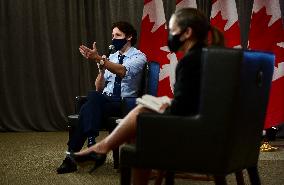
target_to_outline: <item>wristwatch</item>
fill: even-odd
[[[105,63],[106,59],[107,59],[105,55],[103,55],[101,61],[100,59],[99,63],[102,67]]]
[[[103,59],[99,61],[99,65],[103,66],[105,62],[105,59]]]

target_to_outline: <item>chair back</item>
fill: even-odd
[[[140,90],[137,96],[140,97],[145,94],[149,94],[155,96],[157,95],[157,93],[159,78],[160,67],[158,62],[152,61],[150,61],[145,64],[143,73],[141,81],[141,85]],[[126,97],[127,98],[123,98],[122,105],[122,115],[127,115],[136,105],[136,98],[138,97]]]
[[[214,142],[219,143],[212,148],[208,145],[208,150],[217,150],[220,155],[219,159],[222,161],[223,169],[228,169],[237,168],[251,164],[257,164],[262,131],[263,130],[266,111],[272,78],[274,63],[274,55],[270,53],[251,51],[246,51],[238,49],[218,48],[203,49],[202,60],[203,70],[201,90],[200,116],[201,122],[205,124],[204,128],[207,124],[214,125],[216,132]]]
[[[141,90],[139,94],[139,96],[141,96],[145,94],[149,94],[155,96],[157,96],[158,85],[159,79],[160,66],[158,62],[152,61],[150,61],[145,64],[144,71],[142,79]]]

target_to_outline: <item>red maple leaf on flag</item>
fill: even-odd
[[[213,25],[220,31],[224,34],[224,28],[227,22],[227,20],[224,20],[221,15],[221,12],[219,12],[216,16],[210,19],[211,26],[212,25]]]
[[[167,46],[167,41],[166,39],[168,35],[167,31],[165,31],[165,27],[164,26],[160,26],[156,31],[152,33],[151,31],[154,25],[154,23],[150,22],[149,16],[147,15],[142,21],[142,30],[140,36],[141,37],[139,45],[140,50],[144,52],[146,54],[148,61],[156,61],[160,63],[161,65],[169,62],[166,56],[167,52],[161,50],[160,48],[164,46]]]
[[[143,31],[141,31],[140,50],[144,52],[146,54],[148,61],[157,61],[160,65],[161,68],[164,64],[169,64],[169,61],[167,57],[168,52],[161,50],[161,47],[167,46],[167,38],[168,34],[164,26],[159,27],[156,31],[152,33],[151,31],[154,24],[150,22],[149,16],[147,16],[142,20],[142,25]],[[159,81],[158,88],[157,96],[164,96],[173,97],[172,90],[171,91],[169,76]]]
[[[279,43],[284,43],[284,30],[282,26],[281,18],[274,22],[272,25],[268,26],[272,16],[271,15],[267,15],[265,6],[256,13],[253,12],[249,37],[249,48],[256,50],[267,51],[273,52],[275,55],[275,64],[273,81],[271,89],[265,124],[265,128],[269,128],[284,122],[284,80],[283,75],[284,50],[283,46],[279,46]]]
[[[272,51],[275,53],[276,59],[275,63],[278,64],[281,60],[281,58],[283,62],[284,58],[284,51],[282,47],[277,46],[277,43],[284,42],[284,29],[280,29],[278,28],[282,28],[282,24],[281,19],[279,19],[269,27],[267,26],[272,16],[267,14],[264,6],[258,13],[253,13],[252,17],[253,20],[251,24],[249,39],[249,48],[266,51]]]
[[[232,25],[227,31],[224,31],[224,28],[227,22],[227,20],[224,20],[221,15],[221,12],[220,12],[213,18],[211,18],[211,24],[215,26],[217,28],[224,34],[225,40],[225,46],[230,47],[239,46],[240,44],[240,32],[239,27],[237,22]]]
[[[163,8],[162,4],[162,0],[144,0],[144,10],[147,9],[144,13],[146,14],[142,21],[141,28],[140,41],[139,46],[140,50],[146,54],[148,61],[157,61],[160,65],[161,68],[164,65],[169,63],[169,60],[167,56],[169,52],[161,48],[167,47],[167,43],[168,31],[167,31],[165,18],[157,17],[160,16],[164,16]],[[160,75],[160,79],[158,87],[158,91],[157,95],[162,96],[166,95],[173,98],[172,89],[171,91],[169,76],[162,79]]]
[[[236,5],[234,1],[220,0],[215,0],[213,1],[212,2],[212,8],[211,17],[210,21],[212,25],[216,27],[224,34],[225,42],[225,46],[230,47],[241,47],[240,31],[238,17],[237,12]]]

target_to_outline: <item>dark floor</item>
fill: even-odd
[[[91,174],[88,173],[88,168],[80,169],[75,173],[61,175],[57,175],[55,170],[61,162],[65,155],[66,144],[68,136],[68,132],[33,132],[31,133],[0,133],[0,185],[18,185],[22,184],[35,185],[39,184],[44,185],[78,185],[76,184],[85,185],[102,185],[119,184],[119,173],[113,169],[112,158],[111,154],[109,154],[105,165],[95,171]],[[260,153],[259,170],[262,182],[265,185],[284,185],[284,139],[279,139],[272,144],[275,146],[279,146],[280,150],[273,152]],[[180,185],[192,184],[195,185],[206,185],[215,184],[211,181],[195,181],[188,179],[176,179],[175,184]],[[233,175],[227,176],[228,184],[236,184]],[[245,174],[245,179],[247,184],[249,184],[246,173]],[[101,138],[105,136],[106,132],[102,132]]]

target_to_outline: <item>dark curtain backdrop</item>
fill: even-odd
[[[87,91],[94,88],[94,83],[97,73],[96,64],[88,62],[81,57],[78,51],[79,44],[91,45],[96,40],[98,48],[101,53],[105,53],[111,41],[111,23],[121,20],[128,21],[134,25],[140,34],[140,27],[143,8],[143,0],[78,0],[74,1],[66,0],[0,0],[0,131],[54,131],[66,129],[66,117],[74,111],[74,97],[78,95],[86,95]],[[244,48],[246,47],[249,27],[249,22],[251,11],[253,1],[237,0],[237,3],[242,33],[242,44]],[[164,5],[167,21],[175,8],[175,0],[164,0]],[[210,0],[197,0],[198,8],[202,9],[209,17],[210,14]]]

